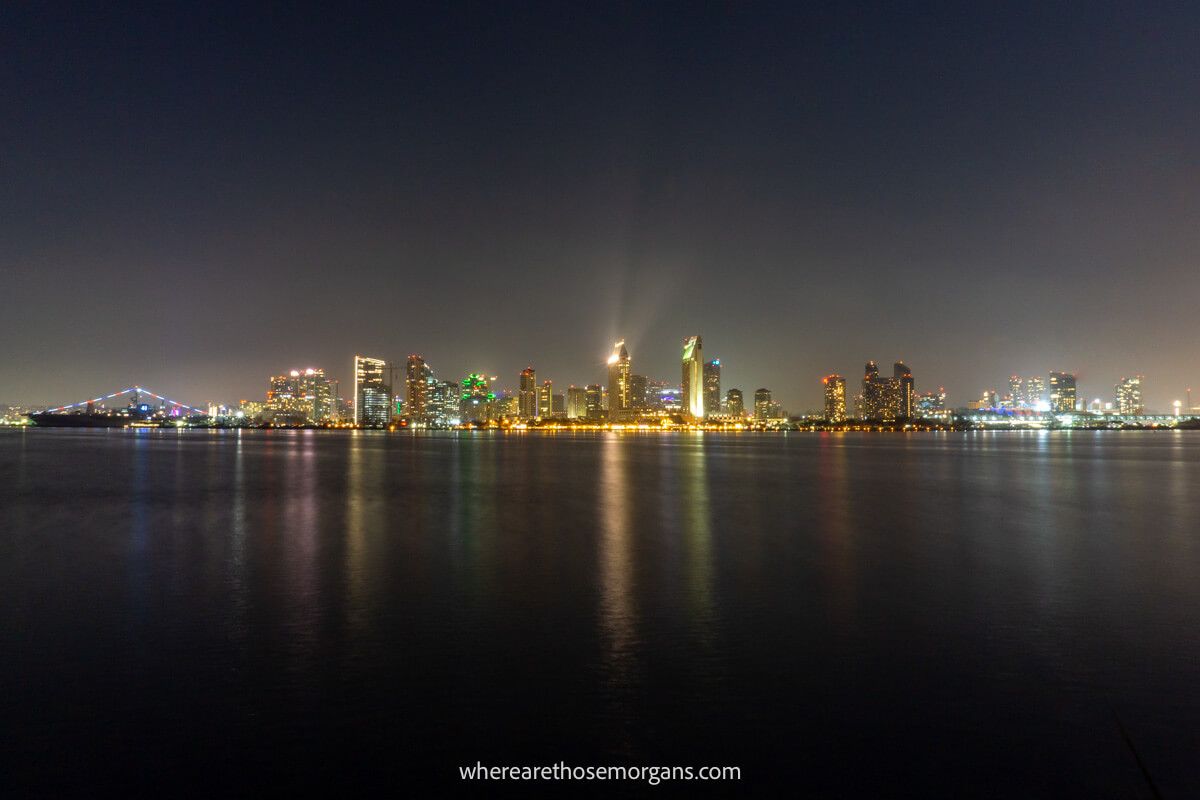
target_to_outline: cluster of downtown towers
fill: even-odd
[[[287,425],[343,420],[365,427],[389,426],[401,420],[410,425],[438,427],[475,422],[561,420],[602,423],[634,423],[654,419],[741,421],[750,415],[759,420],[784,419],[786,414],[766,387],[756,390],[751,408],[746,407],[741,389],[732,388],[721,394],[721,359],[703,360],[701,336],[688,336],[683,342],[681,382],[674,386],[633,373],[632,360],[623,340],[616,343],[607,362],[607,383],[568,387],[557,393],[551,380],[540,381],[532,365],[521,371],[516,393],[492,390],[496,378],[473,372],[459,381],[439,380],[421,355],[410,355],[402,366],[381,358],[355,355],[353,366],[353,388],[347,403],[340,398],[337,384],[318,369],[297,370],[271,378],[265,403],[242,401],[242,409],[248,416]],[[396,383],[402,370],[402,386]]]
[[[755,390],[752,406],[746,407],[741,389],[721,390],[721,360],[703,358],[701,336],[689,336],[683,340],[680,383],[676,386],[633,373],[631,357],[623,340],[616,343],[607,362],[607,383],[568,387],[556,393],[551,380],[540,381],[532,365],[520,371],[517,393],[492,391],[495,379],[473,372],[460,381],[438,380],[429,364],[419,355],[409,355],[403,367],[384,359],[355,355],[353,390],[348,402],[340,397],[337,384],[327,379],[323,370],[309,369],[272,377],[265,403],[242,402],[245,415],[280,424],[303,424],[348,421],[363,427],[384,427],[398,422],[418,426],[443,427],[466,423],[525,422],[556,420],[591,423],[637,423],[668,419],[684,422],[739,423],[750,417],[759,423],[788,418],[767,387]],[[902,420],[939,417],[946,412],[944,390],[916,394],[913,373],[904,362],[895,362],[891,376],[882,376],[875,361],[867,361],[854,414],[860,420]],[[1069,373],[1051,372],[1048,404],[1044,399],[1042,378],[1011,378],[1012,394],[1002,399],[989,390],[973,408],[1046,406],[1047,411],[1068,412],[1077,408],[1075,377]],[[824,377],[824,419],[835,424],[848,420],[846,379],[836,374]],[[1140,375],[1132,387],[1118,387],[1118,402],[1123,388],[1137,390],[1131,404],[1140,405]],[[397,373],[403,370],[403,386],[396,386]]]

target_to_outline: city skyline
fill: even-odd
[[[1041,374],[1011,375],[1006,383],[994,382],[976,391],[948,390],[939,382],[914,384],[910,370],[903,396],[895,401],[898,408],[915,410],[920,395],[937,389],[945,408],[973,408],[977,405],[1002,405],[1062,413],[1076,405],[1084,411],[1099,402],[1101,409],[1169,413],[1178,405],[1186,412],[1193,409],[1191,386],[1186,387],[1157,407],[1145,399],[1146,377],[1142,372],[1124,373],[1107,389],[1082,382],[1078,373],[1067,370],[1048,370]],[[433,376],[431,362],[416,353],[399,359],[354,355],[346,385],[352,388],[340,396],[351,405],[351,418],[361,421],[358,409],[360,362],[370,362],[383,396],[411,401],[410,379],[414,369]],[[464,376],[490,376],[489,386],[513,395],[523,417],[529,407],[541,410],[552,396],[550,387],[562,379],[552,377],[536,378],[541,372],[529,363],[513,377],[494,370],[454,370],[437,373],[440,380],[456,383]],[[723,387],[747,391],[745,387],[721,377],[724,367],[720,358],[705,361],[700,354],[700,335],[684,338],[684,376],[688,375],[689,361],[699,378],[693,403],[706,414],[711,414],[710,397],[726,398]],[[810,414],[829,408],[829,378],[845,379],[837,372],[816,376],[811,397],[790,405],[769,385],[775,403],[795,414]],[[584,390],[598,381],[608,394],[614,361],[623,347],[627,355],[629,349],[622,338],[604,363],[605,374],[576,382],[561,381],[559,394],[565,407],[568,389]],[[225,397],[190,398],[205,405],[220,404],[232,407],[240,402],[257,402],[262,395],[257,389]],[[316,372],[335,386],[343,382],[337,370],[310,366],[291,370],[292,379]],[[1070,377],[1070,401],[1055,402],[1055,374]],[[0,405],[54,408],[60,401],[31,401],[0,398]],[[866,382],[858,393],[843,388],[845,407],[852,417],[855,399],[871,392]],[[662,382],[660,375],[648,372],[639,364],[637,369],[631,369],[629,378]],[[286,381],[287,370],[276,376],[273,372],[265,398],[270,399],[276,381]],[[684,378],[674,383],[668,378],[664,383],[686,394]],[[902,358],[895,362],[895,380],[899,380],[906,362]],[[1040,408],[1032,397],[1039,394],[1044,400]],[[382,415],[383,400],[376,400],[377,412]],[[868,374],[876,362],[867,360]],[[998,391],[997,386],[1007,386],[1007,391]],[[706,386],[715,377],[715,385]]]

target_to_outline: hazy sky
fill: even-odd
[[[791,411],[820,406],[820,376],[836,370],[856,382],[866,359],[909,361],[919,390],[944,385],[959,405],[1015,373],[1078,372],[1082,395],[1109,399],[1116,378],[1145,373],[1149,405],[1164,408],[1194,382],[1200,404],[1197,316],[1200,286],[1200,6],[957,4],[923,9],[860,5],[800,13],[797,4],[553,4],[512,9],[501,3],[362,14],[351,5],[311,11],[209,3],[184,12],[148,4],[135,11],[41,3],[0,8],[0,401],[63,403],[138,382],[191,404],[262,397],[269,373],[317,365],[346,381],[354,352],[396,358],[419,351],[443,378],[483,370],[511,388],[526,363],[563,385],[599,381],[613,338],[626,337],[637,372],[678,382],[681,338],[697,332],[725,366],[725,388],[769,386]]]

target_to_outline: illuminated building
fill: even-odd
[[[1050,411],[1057,414],[1074,412],[1077,404],[1076,378],[1073,374],[1061,372],[1049,372]]]
[[[672,415],[680,414],[684,413],[683,396],[681,389],[674,387],[669,387],[664,384],[659,384],[657,391],[657,407],[662,414]]]
[[[556,393],[551,395],[551,416],[554,418],[566,418],[566,408],[565,395],[562,393]]]
[[[568,387],[566,395],[566,415],[568,419],[579,419],[588,417],[587,389],[572,385]]]
[[[537,417],[550,418],[552,415],[552,400],[553,392],[552,381],[546,380],[538,390],[537,401]]]
[[[409,419],[419,422],[428,422],[428,397],[430,386],[433,382],[433,372],[420,355],[410,355],[407,360],[406,369],[406,377],[405,414]]]
[[[941,415],[945,410],[946,393],[944,388],[940,387],[937,392],[924,392],[919,395],[916,401],[916,416],[921,417],[935,417]]]
[[[691,336],[684,339],[682,355],[682,375],[681,388],[684,413],[692,419],[702,419],[704,415],[704,401],[702,341],[700,336]]]
[[[608,360],[608,415],[610,420],[619,421],[627,419],[630,413],[630,388],[631,360],[623,339],[615,344],[613,351]]]
[[[495,395],[488,390],[488,383],[484,375],[471,373],[461,383],[460,396],[460,416],[463,422],[481,422],[490,419],[492,411],[491,404],[495,399]]]
[[[585,390],[585,415],[587,419],[597,421],[604,419],[606,415],[606,411],[604,401],[604,389],[601,385],[588,385]]]
[[[354,359],[354,424],[366,426],[386,426],[391,420],[391,387],[384,381],[384,374],[388,364],[384,360],[356,355]]]
[[[773,405],[771,391],[766,388],[760,388],[756,390],[754,398],[754,418],[759,421],[764,421],[770,418]]]
[[[1009,380],[1010,393],[1009,397],[1012,406],[1016,407],[1022,405],[1024,401],[1023,380],[1018,376],[1012,375]]]
[[[913,376],[910,368],[901,361],[894,364],[894,379],[896,383],[896,391],[898,391],[896,417],[902,419],[910,419],[914,416],[915,400],[915,388]]]
[[[846,418],[846,387],[845,380],[841,375],[833,374],[823,378],[824,390],[824,415],[826,420],[830,422],[843,422]]]
[[[644,375],[635,374],[630,376],[630,408],[634,411],[641,411],[647,409],[650,405],[648,394],[648,378]]]
[[[536,373],[532,366],[528,366],[520,373],[518,397],[519,401],[519,414],[521,418],[528,419],[535,418],[538,414]]]
[[[1039,376],[1035,376],[1025,380],[1023,402],[1027,407],[1042,410],[1045,403],[1045,398],[1046,388],[1044,380]]]
[[[292,370],[287,374],[271,377],[264,407],[264,416],[277,424],[298,425],[326,422],[336,418],[337,412],[334,384],[326,378],[324,371],[320,369],[308,368],[304,370]]]
[[[457,424],[461,419],[461,408],[460,395],[457,382],[451,381],[434,381],[430,387],[427,402],[427,410],[429,417],[429,423],[436,426],[451,426]]]
[[[733,388],[726,391],[726,413],[731,416],[736,417],[740,417],[744,416],[745,410],[744,406],[743,395],[740,389]]]
[[[858,399],[858,414],[861,419],[891,420],[912,418],[915,406],[915,388],[911,370],[902,362],[895,362],[892,378],[880,378],[876,362],[868,361],[865,368],[861,394]]]
[[[1115,387],[1115,406],[1117,414],[1126,415],[1143,415],[1145,411],[1142,399],[1142,392],[1141,385],[1143,376],[1138,375],[1128,378],[1122,378]]]
[[[721,363],[719,359],[712,359],[704,364],[703,377],[703,388],[704,410],[706,415],[717,415],[721,413]]]

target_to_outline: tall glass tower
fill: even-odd
[[[630,382],[631,360],[625,342],[622,340],[615,343],[613,351],[608,360],[608,377],[609,419],[613,421],[625,420],[629,415],[631,404]]]
[[[694,419],[703,419],[705,415],[702,349],[702,341],[700,336],[691,336],[684,339],[682,358],[682,404],[684,413]]]

